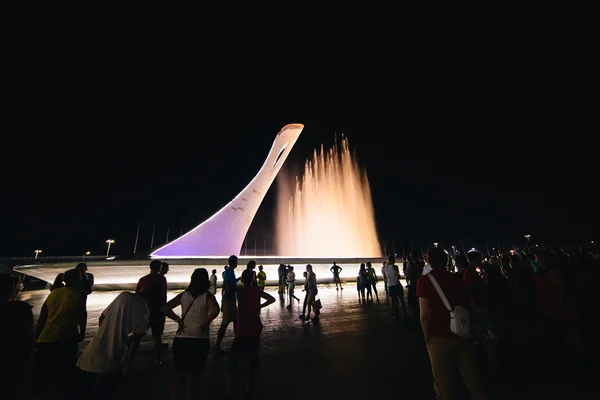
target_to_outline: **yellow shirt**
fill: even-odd
[[[37,341],[39,343],[54,343],[74,340],[79,332],[78,318],[78,314],[81,310],[82,305],[81,300],[82,294],[81,290],[73,287],[62,287],[51,292],[45,302],[48,315],[46,323]]]
[[[257,285],[260,286],[265,286],[266,274],[264,271],[259,271],[257,274]]]

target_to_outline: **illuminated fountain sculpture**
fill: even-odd
[[[303,129],[303,124],[288,124],[278,133],[264,164],[252,181],[230,202],[214,215],[184,235],[168,243],[151,253],[151,258],[181,258],[227,256],[233,254],[239,254],[243,241],[257,211],[264,197]]]
[[[296,178],[296,185],[292,194],[286,193],[286,186],[281,183],[280,188],[277,219],[277,246],[279,256],[329,258],[336,259],[357,257],[382,257],[376,231],[374,214],[369,183],[365,171],[360,169],[356,160],[350,152],[348,141],[342,134],[340,149],[335,142],[333,149],[325,152],[322,146],[320,152],[314,151],[312,160],[306,160],[302,179]]]
[[[381,263],[382,259],[376,233],[370,191],[366,175],[358,166],[348,149],[348,142],[342,137],[341,150],[336,147],[327,152],[314,153],[313,160],[306,163],[303,180],[297,180],[294,195],[283,197],[285,212],[279,213],[278,230],[278,256],[239,256],[241,267],[251,258],[264,266],[268,285],[278,283],[278,267],[280,263],[304,266],[310,262],[319,282],[328,282],[331,278],[329,269],[333,260],[343,268],[342,279],[355,279],[358,265],[363,262]],[[169,288],[186,287],[195,268],[217,269],[219,278],[229,255],[240,255],[243,241],[261,203],[303,129],[303,124],[288,124],[278,133],[263,165],[251,182],[232,200],[214,215],[187,233],[151,252],[150,259],[169,259],[170,268],[168,278]],[[95,277],[95,288],[116,289],[132,289],[140,277],[148,273],[149,258],[123,259],[109,259],[87,262],[89,270]],[[77,262],[73,261],[14,266],[15,271],[50,282],[60,273],[74,267]]]

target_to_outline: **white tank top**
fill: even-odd
[[[388,287],[393,286],[399,285],[400,284],[399,277],[393,264],[388,264],[384,267],[385,269],[385,273],[388,283]]]
[[[181,317],[185,315],[184,322],[185,328],[184,332],[178,334],[174,337],[183,338],[195,338],[210,339],[208,328],[204,333],[199,330],[200,326],[205,323],[208,318],[209,309],[207,305],[207,297],[208,293],[205,292],[199,295],[195,300],[191,293],[187,292],[184,292],[181,301]]]

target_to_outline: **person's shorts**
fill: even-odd
[[[228,366],[229,372],[236,372],[239,368],[240,359],[248,358],[249,369],[254,369],[258,367],[258,357],[260,342],[260,336],[255,337],[245,337],[243,338],[235,337],[229,353],[228,362]]]
[[[335,274],[333,275],[334,281],[340,281],[340,277],[339,274]]]
[[[221,305],[222,315],[222,324],[228,324],[237,320],[237,310],[236,303],[235,299],[229,299],[223,296]]]
[[[388,291],[390,296],[393,297],[403,297],[403,288],[401,284],[397,285],[391,286],[388,286]]]
[[[165,322],[166,317],[164,313],[159,310],[151,311],[149,315],[149,323],[152,335],[160,335],[164,332]]]
[[[204,370],[210,347],[210,339],[194,338],[183,338],[175,337],[172,346],[174,366],[176,371],[192,371],[201,373]]]
[[[289,285],[288,288],[289,291],[293,291],[295,287],[295,282],[289,282],[288,285]]]

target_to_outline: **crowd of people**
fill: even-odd
[[[459,369],[472,399],[490,398],[489,387],[504,382],[509,371],[507,361],[511,354],[517,353],[520,361],[534,358],[550,372],[554,369],[587,365],[593,360],[591,329],[594,319],[594,308],[591,294],[593,282],[598,278],[599,263],[598,254],[565,254],[558,251],[541,250],[532,253],[511,251],[507,254],[497,253],[484,257],[480,252],[473,250],[465,254],[449,252],[435,246],[423,256],[415,251],[404,259],[403,270],[408,284],[407,301],[411,314],[418,315],[429,353],[437,399],[452,398],[454,375],[448,371]],[[466,335],[459,335],[461,317],[466,310],[467,316]],[[476,367],[474,360],[481,360],[482,367]]]
[[[133,292],[123,291],[102,311],[97,332],[79,357],[78,343],[85,338],[87,325],[87,298],[93,291],[94,279],[83,262],[56,277],[34,325],[31,305],[16,298],[22,288],[14,277],[1,274],[2,314],[10,329],[0,329],[7,357],[13,364],[8,377],[14,390],[7,398],[20,398],[20,391],[31,389],[42,398],[109,398],[122,376],[129,374],[143,336],[150,330],[154,343],[154,368],[162,365],[166,345],[162,341],[166,317],[176,321],[178,328],[172,343],[173,364],[176,371],[171,390],[171,398],[196,398],[208,355],[212,351],[217,359],[227,355],[227,395],[232,396],[241,389],[245,394],[252,394],[256,383],[260,337],[262,329],[260,310],[275,302],[275,298],[265,291],[267,277],[263,267],[250,260],[239,278],[235,275],[239,259],[232,254],[222,274],[221,297],[217,300],[217,270],[195,269],[186,290],[167,301],[169,263],[151,260],[149,274],[140,278]],[[431,364],[437,399],[452,399],[456,369],[460,371],[466,387],[474,399],[490,399],[489,390],[476,363],[478,352],[485,360],[485,375],[492,379],[500,379],[503,373],[503,340],[507,337],[529,334],[539,326],[544,337],[538,343],[546,353],[552,353],[556,358],[582,363],[589,362],[591,342],[589,333],[594,310],[591,287],[598,276],[598,258],[591,255],[539,251],[532,254],[494,254],[487,257],[476,251],[463,254],[435,247],[422,254],[412,252],[397,264],[395,255],[390,255],[381,268],[381,275],[392,318],[400,320],[400,310],[405,324],[418,321],[422,329]],[[303,309],[298,318],[306,322],[318,320],[321,308],[316,279],[312,266],[308,264],[303,274]],[[380,299],[376,288],[380,278],[370,262],[360,265],[356,282],[359,302],[367,305]],[[288,309],[301,300],[296,295],[297,281],[294,266],[281,264],[278,270],[279,294],[282,301],[288,300]],[[222,318],[212,350],[209,326],[220,313]],[[221,346],[229,324],[233,325],[234,340],[228,352]],[[331,270],[336,290],[343,290],[339,266],[334,262]],[[34,386],[18,385],[26,376],[33,376]],[[242,358],[249,360],[242,375],[240,367]],[[406,292],[400,279],[406,279]],[[244,384],[238,382],[243,375]]]

